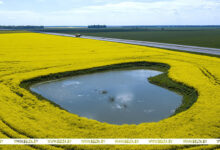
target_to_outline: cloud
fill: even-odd
[[[137,72],[137,70],[129,72],[129,76],[135,77],[136,79],[140,79],[141,80],[146,79],[147,82],[147,78],[158,75],[159,74],[161,74],[161,72],[156,71],[152,71],[146,70],[142,69],[144,70],[138,70]]]
[[[12,11],[4,10],[0,10],[0,17],[1,15],[0,20],[1,24],[6,25],[28,25],[41,24],[40,22],[42,17],[44,17],[38,13],[37,13],[30,11]]]
[[[117,12],[121,13],[126,12],[124,13],[133,12],[149,12],[153,10],[153,12],[156,12],[167,13],[163,11],[165,10],[169,10],[169,11],[174,9],[177,10],[196,9],[213,9],[219,8],[220,3],[218,1],[212,0],[193,0],[195,1],[187,0],[181,0],[163,1],[159,1],[155,0],[157,1],[136,2],[132,1],[128,1],[116,3],[110,3],[102,5],[96,5],[83,7],[76,9],[64,11],[60,11],[69,13],[72,12],[77,13],[75,12],[84,13],[104,12]]]
[[[8,11],[0,12],[1,17],[0,22],[11,23],[15,22],[21,24],[31,24],[58,25],[80,25],[97,24],[120,25],[167,25],[171,24],[180,25],[184,25],[188,24],[193,25],[202,25],[211,24],[215,25],[220,24],[220,2],[217,0],[155,0],[113,0],[110,2],[107,0],[94,0],[91,4],[87,5],[80,5],[79,7],[75,7],[72,2],[71,4],[73,5],[72,9],[68,9],[62,8],[61,11],[56,10],[32,11]],[[73,3],[80,3],[74,0]],[[13,21],[10,18],[15,18]]]
[[[220,24],[220,17],[220,2],[213,0],[193,0],[195,1],[187,0],[174,0],[170,1],[166,0],[161,0],[157,1],[150,1],[140,2],[128,1],[116,3],[111,3],[102,5],[98,5],[88,6],[70,10],[64,11],[52,12],[52,14],[68,16],[73,16],[77,15],[82,16],[83,19],[88,19],[88,22],[108,24],[119,24],[117,25],[124,24]]]
[[[126,104],[131,102],[132,101],[134,96],[133,95],[132,93],[125,93],[123,94],[117,95],[116,97],[116,101],[120,103]]]
[[[202,10],[219,9],[220,5],[220,3],[216,1],[210,0],[193,0],[195,1],[187,0],[175,0],[171,1],[162,1],[134,2],[123,2],[115,4],[108,4],[100,6],[89,6],[76,10],[76,12],[85,13],[98,13],[102,12],[117,13],[141,13],[148,14],[157,13],[161,14],[166,13],[164,14],[169,13],[173,14],[173,10],[174,10],[187,13],[185,12],[188,10],[195,11]]]
[[[77,86],[81,84],[79,81],[71,81],[73,80],[70,81],[66,80],[68,81],[63,81],[62,83],[62,87],[73,86]]]

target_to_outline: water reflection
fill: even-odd
[[[166,118],[173,114],[175,110],[181,103],[182,96],[155,85],[149,83],[147,78],[160,74],[160,72],[142,69],[136,69],[134,70],[126,70],[110,71],[72,77],[54,81],[37,84],[31,87],[31,90],[53,101],[70,112],[89,118],[104,122],[115,124],[138,124],[144,122],[151,122],[158,121],[164,118]]]

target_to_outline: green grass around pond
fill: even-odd
[[[170,90],[175,92],[183,96],[182,103],[180,107],[176,109],[174,115],[178,113],[182,112],[190,108],[196,101],[198,97],[198,93],[197,92],[194,88],[187,86],[182,83],[179,83],[175,81],[168,77],[168,71],[170,67],[169,65],[160,63],[140,62],[134,62],[132,63],[126,63],[110,65],[81,70],[76,71],[72,71],[59,73],[46,75],[47,76],[42,76],[26,80],[22,82],[21,82],[20,86],[25,89],[30,90],[30,86],[37,83],[42,82],[68,77],[79,75],[87,74],[91,73],[100,72],[111,70],[121,69],[144,68],[146,69],[159,71],[163,72],[162,74],[152,77],[148,78],[149,82]],[[43,97],[31,91],[30,92],[35,95],[40,99],[46,99],[46,98]],[[64,109],[52,101],[47,99],[48,101],[58,107],[62,109]]]

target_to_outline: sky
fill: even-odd
[[[57,26],[75,26],[96,24],[115,25],[220,25],[220,0],[0,0],[0,25],[34,25]]]

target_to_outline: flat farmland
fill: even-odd
[[[0,35],[0,101],[0,138],[102,138],[202,138],[218,138],[220,131],[220,91],[220,58],[188,53],[177,52],[173,51],[147,47],[87,39],[65,37],[35,33],[5,33]],[[52,103],[46,99],[33,94],[23,85],[24,81],[38,82],[42,79],[50,80],[70,75],[72,71],[84,70],[93,68],[116,65],[125,63],[152,64],[164,64],[168,66],[162,76],[153,79],[157,84],[167,88],[172,88],[171,83],[164,79],[167,77],[175,82],[194,90],[190,93],[186,93],[187,97],[191,97],[194,91],[198,94],[195,101],[189,98],[187,98],[187,103],[185,108],[174,115],[158,122],[142,123],[137,125],[133,124],[116,125],[105,123],[90,119],[85,118],[69,112]],[[168,145],[160,146],[109,146],[105,145],[101,146],[79,146],[74,145],[66,146],[52,146],[54,145],[42,146],[26,146],[21,148],[26,149],[129,149],[212,149],[219,148],[214,145],[193,147],[181,145],[177,146]],[[18,146],[5,146],[4,149],[22,149]]]
[[[158,28],[153,28],[145,29],[137,28],[139,29],[127,28],[115,28],[97,29],[77,28],[79,29],[69,28],[46,28],[45,31],[48,32],[53,32],[62,33],[73,34],[80,33],[83,35],[95,36],[102,37],[106,37],[124,39],[147,41],[164,43],[177,44],[186,45],[197,46],[215,48],[220,48],[220,29],[218,28],[206,28],[197,27],[193,28],[162,28],[164,29]]]

